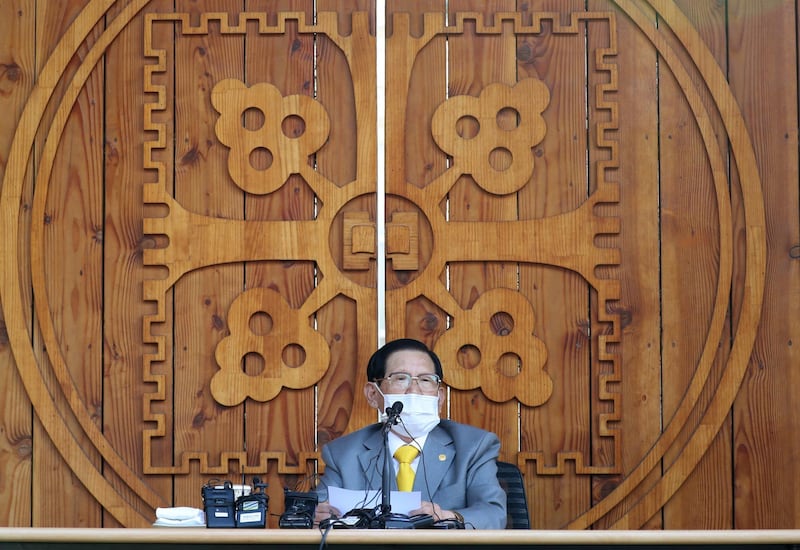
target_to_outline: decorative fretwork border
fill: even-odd
[[[423,35],[410,41],[418,53],[435,35],[456,35],[464,33],[466,22],[472,22],[476,35],[499,35],[507,31],[510,23],[516,36],[541,34],[545,24],[552,35],[583,35],[591,22],[607,24],[608,33],[604,47],[598,47],[593,50],[594,72],[607,76],[594,86],[594,97],[597,114],[606,113],[602,120],[597,120],[593,126],[597,149],[606,151],[607,158],[593,161],[596,179],[596,189],[578,210],[589,210],[588,230],[594,237],[619,233],[619,218],[597,215],[594,208],[599,205],[620,203],[619,185],[611,174],[619,168],[619,147],[611,134],[619,129],[619,110],[612,94],[618,90],[618,68],[613,59],[618,53],[616,13],[610,12],[571,12],[568,17],[558,13],[536,12],[531,14],[515,13],[497,13],[491,16],[491,25],[481,13],[459,12],[447,26],[439,14],[425,13]],[[611,406],[609,411],[598,413],[597,438],[610,441],[612,447],[611,454],[602,454],[612,462],[607,464],[592,464],[582,451],[564,450],[556,453],[555,464],[548,463],[548,454],[541,451],[520,451],[516,457],[521,468],[529,461],[535,463],[535,472],[539,475],[562,475],[570,472],[567,462],[573,462],[576,475],[622,474],[622,459],[621,432],[617,424],[622,420],[620,384],[622,380],[621,359],[619,348],[622,332],[620,315],[614,305],[621,300],[621,282],[614,278],[602,278],[595,269],[605,266],[617,266],[621,263],[619,251],[615,249],[596,250],[598,260],[591,268],[578,271],[597,292],[597,321],[605,326],[597,338],[597,398]],[[409,28],[408,14],[395,14],[394,32]],[[446,307],[458,314],[464,311],[451,300]],[[438,185],[434,180],[421,194]],[[573,270],[573,266],[563,266]]]
[[[618,106],[608,95],[618,89],[617,66],[609,59],[617,54],[616,23],[614,12],[573,12],[566,20],[561,14],[549,13],[499,13],[492,16],[493,25],[487,25],[481,13],[457,13],[453,21],[446,23],[442,13],[424,14],[424,35],[413,40],[418,50],[435,35],[463,34],[465,22],[473,20],[476,34],[501,34],[511,22],[516,35],[540,34],[545,21],[553,34],[580,35],[584,25],[594,21],[607,23],[609,30],[607,46],[594,50],[595,72],[607,74],[605,81],[596,85],[594,91],[597,112],[607,112],[607,119],[597,122],[594,128],[597,148],[608,151],[608,158],[595,161],[597,188],[581,207],[594,211],[595,205],[619,203],[619,186],[608,175],[619,167],[618,143],[610,137],[618,128]],[[165,187],[167,167],[153,156],[156,150],[166,148],[166,126],[155,119],[155,113],[166,110],[166,86],[156,83],[153,76],[166,71],[166,50],[154,48],[152,26],[157,22],[178,22],[184,35],[207,35],[210,21],[218,22],[221,34],[245,34],[248,22],[255,21],[260,34],[285,34],[287,21],[296,21],[298,33],[321,34],[329,37],[351,61],[356,40],[368,30],[367,13],[353,14],[354,31],[346,36],[338,34],[337,13],[318,13],[314,25],[307,24],[303,13],[279,13],[276,25],[268,25],[266,13],[239,13],[233,25],[226,13],[202,13],[196,26],[191,25],[189,14],[148,14],[145,18],[144,48],[146,57],[158,60],[144,68],[144,92],[155,95],[155,100],[144,104],[144,130],[155,133],[156,138],[144,143],[144,169],[156,171],[156,181],[144,184],[144,204],[171,204]],[[143,361],[143,382],[154,385],[156,389],[143,395],[144,422],[156,425],[143,431],[143,469],[146,474],[188,474],[191,460],[198,460],[203,474],[228,473],[230,461],[237,461],[243,473],[260,473],[266,471],[268,460],[278,461],[279,473],[295,474],[307,472],[306,462],[320,459],[317,453],[299,453],[298,467],[287,465],[285,451],[261,452],[257,463],[249,465],[244,452],[222,452],[217,467],[210,467],[208,452],[184,452],[173,466],[152,464],[152,438],[166,436],[165,414],[152,411],[153,402],[166,400],[167,376],[155,373],[154,365],[166,361],[166,339],[153,331],[153,327],[166,321],[166,293],[180,274],[172,274],[166,279],[144,280],[144,301],[155,303],[156,311],[143,319],[143,342],[155,346],[155,352],[145,354]],[[613,446],[613,465],[590,465],[581,451],[558,451],[555,465],[546,465],[543,452],[519,452],[518,462],[534,461],[539,474],[553,475],[567,473],[566,462],[573,461],[578,474],[598,474],[621,473],[620,430],[613,425],[621,421],[620,394],[611,387],[621,382],[620,356],[612,349],[621,342],[621,321],[613,306],[621,298],[621,286],[618,280],[600,278],[593,270],[582,274],[596,291],[598,299],[598,321],[611,327],[598,336],[598,361],[604,372],[598,375],[598,399],[610,404],[610,411],[598,414],[598,437],[610,440]],[[401,31],[405,14],[396,14],[394,32]],[[145,265],[158,265],[157,261],[148,262],[146,257]]]
[[[154,94],[155,100],[144,104],[144,131],[155,133],[155,138],[144,143],[144,169],[156,173],[156,181],[144,183],[144,203],[152,205],[168,205],[173,216],[191,216],[174,201],[166,190],[166,165],[155,158],[155,151],[166,148],[166,124],[156,121],[156,113],[166,111],[167,87],[156,82],[155,75],[165,73],[167,69],[167,51],[154,46],[153,27],[155,23],[178,23],[182,35],[204,35],[209,33],[209,23],[217,21],[220,34],[246,34],[249,22],[256,22],[259,35],[285,35],[287,22],[295,21],[298,34],[324,35],[337,45],[349,63],[364,50],[371,51],[374,40],[369,35],[368,13],[354,13],[352,17],[352,31],[345,34],[338,32],[338,14],[334,12],[318,13],[314,24],[308,24],[304,12],[285,12],[277,14],[276,25],[268,25],[266,13],[237,13],[235,25],[228,13],[201,13],[196,25],[192,25],[189,13],[145,14],[144,49],[146,58],[155,58],[157,62],[144,66],[144,93]],[[155,385],[154,391],[146,392],[143,397],[143,421],[156,426],[143,430],[143,471],[147,474],[189,474],[191,461],[199,461],[201,474],[223,474],[229,472],[230,461],[238,462],[241,473],[265,473],[270,460],[277,461],[279,474],[299,474],[317,470],[316,466],[307,462],[319,462],[318,452],[298,452],[298,466],[288,466],[286,453],[282,451],[261,452],[256,463],[248,465],[246,452],[221,452],[216,462],[220,465],[211,467],[208,453],[204,451],[183,452],[173,466],[152,464],[152,438],[166,437],[166,415],[152,410],[153,403],[166,400],[167,376],[155,372],[154,365],[166,362],[166,338],[153,331],[154,326],[164,324],[166,317],[165,298],[169,289],[183,274],[172,265],[169,275],[162,279],[146,279],[143,284],[143,300],[155,303],[156,312],[143,318],[143,342],[155,346],[155,352],[143,354],[143,382]],[[164,265],[158,250],[144,250],[144,265]],[[145,233],[158,234],[162,219],[145,217]],[[318,188],[327,184],[322,178],[303,173],[314,182],[315,192],[321,194]],[[368,158],[360,168],[367,172],[371,166]],[[367,71],[353,78],[371,78]],[[363,182],[355,182],[355,189],[362,190]],[[334,206],[336,201],[330,199],[327,204]],[[366,115],[364,124],[369,123],[370,116]],[[341,195],[356,192],[352,188]],[[328,184],[327,189],[336,188]],[[315,307],[307,304],[306,309]]]

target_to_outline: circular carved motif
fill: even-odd
[[[540,80],[530,78],[521,81],[514,86],[497,83],[489,84],[477,98],[465,95],[456,96],[443,103],[435,112],[431,124],[434,139],[441,148],[453,157],[455,168],[465,174],[470,174],[481,187],[493,194],[510,194],[522,188],[530,179],[534,166],[534,160],[531,149],[543,139],[546,133],[546,126],[542,113],[549,103],[550,91]]]
[[[250,86],[236,79],[225,79],[214,86],[211,95],[212,104],[220,115],[215,128],[218,139],[230,148],[228,159],[228,169],[231,177],[238,186],[249,193],[261,195],[273,192],[283,185],[291,174],[299,172],[298,163],[305,163],[327,140],[330,130],[330,120],[324,108],[319,102],[306,95],[296,94],[283,97],[277,88],[267,83],[260,83]]]
[[[386,195],[385,200],[386,207],[385,240],[388,288],[398,288],[409,284],[424,274],[431,260],[434,235],[432,226],[425,210],[407,198],[396,195]],[[341,275],[359,285],[371,288],[376,287],[374,262],[377,257],[377,236],[375,216],[376,193],[368,193],[355,198],[344,205],[334,217],[329,235],[329,247]]]
[[[497,288],[483,293],[471,308],[463,312],[456,320],[453,326],[437,340],[436,348],[451,349],[477,348],[479,360],[468,368],[453,368],[448,371],[447,381],[449,385],[462,390],[481,388],[489,399],[499,402],[506,402],[516,397],[521,403],[531,406],[540,405],[548,400],[553,390],[552,378],[543,370],[547,357],[547,351],[544,343],[533,335],[536,323],[534,311],[529,302],[517,292],[509,289]],[[494,319],[507,316],[510,329],[506,331],[496,331],[489,328]],[[519,365],[517,372],[506,372],[500,367],[510,361],[503,361],[507,353],[512,362]]]
[[[86,37],[103,14],[105,3],[92,1],[74,25],[71,37],[59,45],[59,54],[44,67],[17,128],[0,194],[4,259],[0,291],[11,346],[22,382],[46,430],[72,470],[85,485],[93,487],[93,496],[125,526],[149,526],[150,518],[130,504],[86,457],[70,430],[64,412],[52,401],[44,373],[46,366],[32,349],[26,320],[30,319],[22,292],[28,281],[22,281],[15,259],[23,256],[17,227],[23,209],[22,198],[25,172],[42,115],[55,89],[49,84],[58,81],[81,41],[74,37]],[[723,390],[713,397],[702,422],[707,429],[692,435],[654,490],[646,496],[620,526],[638,527],[644,518],[674,493],[699,459],[724,418],[744,374],[759,318],[764,282],[764,215],[759,180],[751,143],[731,93],[694,31],[671,2],[652,0],[651,5],[676,32],[710,88],[714,102],[726,108],[720,110],[728,136],[736,136],[731,143],[741,180],[746,235],[744,295],[734,341],[719,387]],[[37,317],[48,359],[67,400],[69,409],[103,458],[104,465],[130,487],[129,493],[142,499],[150,508],[166,505],[120,458],[107,438],[95,426],[70,377],[53,327],[40,254],[41,228],[32,229],[32,284],[36,299]],[[579,529],[591,525],[629,494],[668,450],[690,414],[705,383],[706,372],[700,369],[676,415],[641,463],[618,488],[569,525]],[[454,129],[450,141],[463,166],[479,173],[475,179],[492,189],[487,176],[498,170],[510,175],[519,167],[515,145],[489,147],[483,143],[473,165],[465,156],[469,148],[463,143],[475,138],[488,125],[495,124],[499,131],[515,132],[497,123],[498,116],[480,115],[470,120],[455,120],[441,126]],[[68,112],[86,78],[115,37],[147,2],[140,0],[126,5],[109,22],[88,53],[80,57],[82,63],[57,107],[60,115],[48,133],[48,147],[55,147]],[[686,94],[693,96],[691,81],[679,70],[680,62],[648,20],[644,20],[636,7],[620,2],[621,7],[643,31],[675,72]],[[54,157],[53,148],[44,149],[36,187],[35,212],[40,215],[46,202],[48,179]],[[271,168],[274,161],[252,160],[238,162],[241,173],[258,168],[260,173]],[[729,231],[729,197],[720,190],[721,225]],[[713,360],[713,333],[699,363],[702,368]],[[730,262],[730,234],[725,234],[720,263]],[[515,315],[513,332],[527,330],[517,317],[525,317],[524,311]],[[243,174],[242,180],[250,192],[259,192],[258,186]],[[726,295],[731,281],[720,277],[721,294]],[[368,240],[356,240],[355,251],[360,252],[359,244]],[[696,118],[704,116],[701,108],[695,111]],[[714,135],[705,144],[711,147]],[[284,129],[281,140],[288,138]]]
[[[249,397],[257,401],[267,401],[273,399],[284,388],[300,389],[308,387],[319,381],[325,373],[330,359],[330,351],[322,335],[313,329],[311,323],[291,309],[279,293],[267,288],[254,288],[243,293],[236,298],[230,308],[228,319],[230,334],[221,340],[216,348],[215,355],[220,371],[212,377],[210,384],[212,394],[219,403],[226,406],[238,405]],[[242,370],[242,360],[250,352],[268,360],[267,365],[279,365],[275,368],[268,368],[258,374],[250,375]],[[266,314],[270,319],[274,329],[265,334],[258,334],[251,329],[251,319],[258,314]]]

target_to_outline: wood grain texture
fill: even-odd
[[[742,250],[746,264],[739,322],[736,327],[730,355],[716,391],[705,410],[700,412],[703,417],[699,426],[688,438],[679,455],[663,472],[646,496],[635,504],[614,526],[621,529],[631,525],[641,525],[654,515],[674,493],[696,466],[726,419],[733,397],[741,382],[754,339],[763,297],[765,254],[764,212],[755,157],[748,132],[744,129],[742,116],[730,94],[718,66],[706,48],[700,47],[695,30],[675,5],[655,0],[652,4],[677,35],[701,73],[717,106],[729,136],[741,179],[742,200],[747,240]],[[627,478],[584,518],[596,517],[623,499],[635,484],[642,482],[660,457],[677,441],[676,437],[687,425],[691,410],[698,402],[708,383],[718,339],[722,332],[733,255],[731,207],[724,170],[708,118],[704,116],[698,95],[689,84],[689,76],[677,61],[675,54],[660,37],[653,33],[647,17],[647,10],[640,10],[630,2],[618,2],[662,54],[683,87],[695,113],[695,118],[702,132],[714,176],[720,214],[720,275],[716,300],[708,338],[695,375],[680,406],[654,445]]]
[[[700,355],[705,335],[685,321],[691,315],[709,323],[717,279],[714,275],[719,237],[718,209],[713,191],[713,173],[699,158],[686,162],[688,151],[702,151],[702,137],[696,126],[687,123],[692,115],[685,97],[670,71],[659,70],[660,158],[662,242],[671,244],[662,249],[662,303],[662,366],[664,383],[662,416],[667,420],[672,417],[696,368],[694,358]],[[670,529],[726,529],[732,527],[732,489],[729,482],[732,468],[729,455],[731,424],[727,421],[704,459],[663,511],[663,524]],[[702,35],[721,67],[727,66],[724,35],[719,32],[725,17],[723,7],[713,2],[683,2],[680,7]],[[730,333],[726,326],[720,345],[720,355],[714,363],[714,376],[718,378],[726,358]],[[720,121],[715,118],[714,123],[723,152],[727,147],[727,141]],[[714,502],[700,509],[693,505],[706,494],[716,494]],[[677,453],[671,452],[664,457],[668,465]],[[682,64],[687,67],[691,64],[682,56]],[[700,82],[700,77],[693,73],[693,82]],[[708,106],[711,99],[704,95],[703,101]]]
[[[705,529],[798,527],[796,372],[798,272],[797,3],[792,1],[538,0],[527,3],[426,0],[388,4],[386,150],[387,337],[416,336],[441,352],[450,386],[449,416],[499,433],[502,458],[523,466],[534,527],[548,529]],[[8,396],[0,409],[0,523],[9,525],[146,526],[157,506],[201,506],[199,488],[209,477],[268,478],[274,528],[284,486],[309,487],[321,444],[376,420],[363,398],[364,368],[377,340],[376,195],[375,3],[368,1],[310,0],[13,1],[0,5],[0,106],[10,114],[0,122],[0,301],[0,383]],[[270,126],[261,137],[281,143],[243,159],[234,156],[257,131],[259,108]],[[530,144],[511,139],[483,156],[491,127],[528,135]],[[235,365],[235,383],[220,387],[222,366]],[[315,343],[274,347],[269,335]],[[514,349],[521,334],[530,345]]]
[[[33,409],[18,374],[8,335],[4,314],[0,307],[0,385],[4,393],[3,405],[0,409],[0,421],[3,427],[3,435],[0,439],[0,502],[0,521],[4,525],[31,526],[31,499],[33,436],[32,429]],[[36,72],[35,62],[35,4],[33,0],[23,0],[15,2],[6,2],[0,5],[0,87],[0,109],[7,115],[0,119],[0,177],[5,175],[12,139],[27,97],[32,89]],[[30,216],[20,216],[20,238],[27,239],[29,232],[24,230],[30,223]],[[28,262],[19,264],[18,268],[23,272],[29,272]]]
[[[435,143],[431,131],[430,122],[436,109],[447,97],[446,66],[446,40],[444,36],[430,37],[434,31],[425,16],[436,15],[443,18],[445,3],[440,0],[429,0],[420,2],[399,2],[387,3],[387,69],[386,156],[387,220],[393,220],[396,215],[410,210],[419,216],[419,210],[400,198],[407,194],[407,186],[423,188],[434,180],[448,168],[446,156]],[[447,313],[427,297],[394,298],[420,269],[424,269],[435,245],[433,233],[424,222],[417,224],[419,261],[416,270],[395,269],[395,262],[387,262],[387,319],[399,314],[405,321],[387,325],[387,340],[405,336],[416,338],[431,347],[447,328]],[[447,380],[451,365],[444,366]]]
[[[283,450],[292,464],[300,463],[299,452],[313,452],[315,448],[314,386],[280,392],[276,399],[266,402],[247,402],[244,407],[247,417],[244,434],[250,462],[254,462],[260,450]],[[266,81],[277,88],[283,96],[299,94],[310,97],[314,95],[314,37],[310,34],[299,34],[295,24],[283,35],[257,37],[248,34],[245,45],[245,76],[250,85]],[[314,289],[315,271],[313,261],[283,262],[272,261],[246,266],[246,288],[268,288],[277,290],[291,308],[298,308]],[[299,175],[292,175],[281,189],[267,197],[247,196],[245,215],[246,219],[272,219],[277,220],[314,219],[314,194]],[[283,487],[309,489],[303,477],[286,475],[272,468],[265,480],[269,483],[270,509],[274,516],[283,512]],[[303,12],[310,21],[314,6],[308,1],[265,2],[252,0],[245,5],[248,11],[272,13],[276,16],[278,11]],[[300,355],[294,358],[297,371],[313,367],[324,371],[324,365],[315,360],[319,354],[311,352],[328,351],[324,343],[313,350],[295,351]],[[295,121],[289,130],[297,136],[313,129],[311,121]],[[281,325],[273,324],[272,330],[281,335]],[[310,319],[304,322],[312,331]],[[327,352],[323,357],[329,360]]]
[[[327,143],[316,155],[318,169],[351,199],[342,207],[342,214],[352,211],[366,213],[373,223],[376,217],[374,196],[369,195],[375,188],[373,173],[376,169],[377,147],[375,141],[376,108],[372,84],[375,80],[374,3],[368,0],[349,0],[343,3],[332,0],[317,0],[317,12],[336,12],[336,35],[332,31],[318,41],[318,98],[331,117],[331,134]],[[319,383],[317,441],[320,447],[331,439],[376,421],[376,411],[370,408],[363,396],[366,365],[377,344],[377,269],[372,260],[367,270],[346,271],[337,251],[342,249],[344,238],[338,221],[330,226],[331,234],[326,245],[335,259],[337,272],[345,273],[347,278],[359,287],[360,298],[349,293],[337,294],[317,316],[318,323],[331,348],[331,361],[324,379]],[[330,272],[327,283],[335,281],[340,276]],[[367,181],[366,193],[359,193]],[[323,270],[323,285],[327,275]]]
[[[791,389],[797,381],[796,365],[800,364],[797,351],[798,329],[792,312],[800,311],[800,296],[797,291],[800,278],[800,262],[788,254],[799,235],[797,138],[797,82],[785,76],[797,68],[797,38],[791,29],[796,23],[797,7],[787,3],[767,2],[758,5],[737,1],[729,6],[729,69],[731,86],[739,99],[743,118],[757,140],[755,152],[762,181],[775,183],[764,188],[768,241],[764,313],[744,382],[733,409],[734,436],[735,527],[742,529],[756,525],[766,528],[797,521],[800,516],[796,455],[799,443],[792,426],[798,417],[798,405]],[[747,76],[749,66],[762,66],[759,74],[770,86],[759,85]],[[741,298],[734,294],[734,323],[743,321],[736,318]],[[736,278],[742,277],[746,264],[737,263]],[[748,176],[737,174],[743,181]]]
[[[18,294],[22,287],[16,279],[17,275],[6,268],[3,273],[3,302],[7,317],[10,341],[21,358],[19,371],[29,396],[39,412],[37,416],[63,458],[74,474],[110,512],[127,523],[134,525],[140,518],[124,504],[80,446],[81,436],[75,432],[76,426],[61,397],[53,397],[53,392],[47,386],[52,383],[52,373],[57,377],[71,409],[84,431],[92,434],[98,449],[109,450],[96,425],[76,403],[74,386],[69,382],[59,344],[54,343],[54,331],[44,290],[43,275],[41,224],[34,224],[31,229],[32,250],[31,273],[37,297],[35,306],[42,337],[49,347],[46,351],[53,364],[53,373],[47,371],[47,362],[41,361],[37,367],[35,353],[45,351],[38,340],[29,348],[28,331],[24,324],[25,314],[20,308],[22,300]],[[23,113],[11,150],[3,184],[2,210],[7,213],[3,218],[3,224],[13,224],[20,218],[14,213],[24,206],[19,201],[23,184],[23,172],[35,141],[35,131],[44,115],[54,88],[41,87],[41,83],[56,83],[81,43],[92,31],[106,6],[100,1],[78,13],[41,72],[41,80],[34,89]],[[33,210],[39,213],[33,217],[46,222],[43,208],[49,186],[58,138],[62,134],[69,110],[99,57],[98,52],[108,45],[108,39],[121,28],[112,24],[115,31],[103,36],[86,54],[86,63],[78,67],[74,77],[75,87],[64,86],[66,98],[58,108],[49,111],[53,117],[50,134],[42,153],[41,165],[45,168],[38,173],[37,188],[41,191],[34,195]],[[15,227],[13,231],[7,227],[2,234],[9,237],[3,246],[8,258],[18,258]],[[117,455],[109,454],[108,458],[121,473],[127,468],[119,462]],[[134,3],[126,10],[128,17],[142,5]],[[17,262],[5,262],[5,267],[13,267]],[[134,485],[139,482],[131,478]]]
[[[532,527],[563,524],[589,505],[590,480],[568,469],[563,475],[536,477],[534,466],[554,463],[558,452],[566,448],[588,455],[590,426],[592,421],[590,402],[584,394],[590,367],[591,312],[589,308],[587,284],[577,274],[545,265],[520,265],[520,291],[530,299],[539,319],[535,332],[548,349],[546,372],[553,378],[554,390],[546,406],[520,408],[521,450],[544,452],[542,460],[525,468],[525,479],[530,501]],[[550,103],[544,114],[548,134],[535,150],[536,164],[530,183],[519,192],[520,218],[543,218],[575,209],[585,201],[589,193],[589,174],[584,167],[588,136],[585,126],[587,81],[583,78],[562,79],[562,75],[585,65],[586,47],[577,34],[566,37],[543,31],[540,35],[526,35],[518,38],[517,59],[519,77],[540,78],[551,91]],[[538,12],[580,11],[583,3],[545,0],[531,3],[525,13],[531,17]],[[608,30],[608,24],[599,22],[595,25]],[[563,499],[564,494],[572,495],[571,499]]]
[[[621,382],[616,389],[622,396],[619,406],[621,437],[621,472],[627,472],[654,442],[660,423],[660,379],[654,375],[658,372],[659,307],[659,272],[653,262],[658,256],[658,126],[655,93],[657,88],[655,55],[642,55],[641,51],[651,51],[646,39],[631,25],[623,24],[623,14],[615,12],[618,18],[618,54],[614,62],[618,69],[619,91],[614,99],[619,108],[618,130],[619,166],[609,177],[619,186],[619,204],[613,211],[624,220],[618,240],[606,239],[605,246],[619,245],[622,258],[616,275],[622,281],[637,279],[636,288],[624,285],[619,302],[608,304],[620,317],[620,329],[625,331],[632,322],[636,324],[636,332],[626,332],[615,353],[621,353],[625,364],[631,366],[622,373]],[[596,503],[618,482],[618,478],[598,477],[593,479],[593,497]],[[608,440],[593,436],[593,455],[608,461],[614,451]],[[602,1],[589,6],[596,11],[613,10],[614,6]],[[609,406],[598,394],[593,409],[603,411]],[[601,377],[608,365],[596,364],[592,378]],[[603,308],[602,303],[593,301],[592,309]],[[613,512],[604,521],[614,522]],[[630,499],[640,498],[632,492]],[[655,19],[655,14],[649,13],[648,18]],[[607,330],[602,324],[596,329]]]
[[[448,96],[455,98],[463,95],[476,97],[489,85],[495,83],[510,85],[516,84],[516,64],[514,56],[516,41],[513,33],[509,28],[497,36],[475,36],[473,26],[465,22],[464,33],[450,38],[448,54],[449,75]],[[450,415],[454,420],[478,426],[496,433],[500,438],[502,447],[508,452],[516,448],[519,433],[517,405],[512,400],[501,403],[492,402],[479,391],[450,391]],[[517,264],[509,262],[484,263],[474,262],[451,262],[449,266],[448,291],[463,309],[470,309],[484,292],[497,288],[517,289]],[[455,221],[509,221],[517,218],[517,199],[513,192],[503,196],[491,195],[477,186],[472,178],[463,176],[449,191],[448,201],[451,219]],[[451,16],[457,12],[477,12],[491,22],[491,14],[498,11],[512,11],[515,3],[504,0],[488,2],[465,1],[449,2],[448,7]],[[518,366],[514,357],[497,359],[511,373],[517,373]],[[495,114],[511,127],[516,125],[516,113]],[[494,327],[496,334],[485,334],[493,339],[504,332],[502,327]],[[454,361],[452,356],[444,359]]]
[[[341,233],[335,230],[349,209],[364,208],[364,195],[374,189],[368,175],[374,172],[374,145],[369,146],[375,119],[374,96],[369,93],[375,75],[354,68],[351,101],[360,106],[354,118],[346,118],[342,125],[354,127],[356,149],[366,153],[350,157],[358,160],[357,179],[340,189],[325,171],[305,157],[318,151],[327,135],[327,112],[305,95],[294,94],[280,100],[280,92],[272,84],[258,83],[249,88],[240,79],[222,78],[213,87],[203,90],[220,117],[214,125],[214,134],[225,147],[228,182],[251,194],[265,194],[277,186],[262,187],[251,169],[239,170],[249,162],[257,170],[271,171],[270,154],[287,154],[275,164],[277,175],[267,172],[263,179],[286,178],[287,172],[299,174],[317,196],[316,208],[322,207],[316,220],[242,220],[195,211],[165,192],[167,165],[158,158],[166,142],[166,126],[156,121],[166,108],[166,87],[153,79],[166,70],[166,51],[153,44],[150,35],[145,36],[145,50],[156,62],[148,69],[146,88],[159,95],[145,111],[145,120],[156,132],[156,139],[146,144],[146,165],[156,170],[158,182],[146,185],[145,200],[155,206],[168,206],[168,215],[147,217],[144,231],[153,236],[166,235],[169,242],[144,254],[145,265],[169,267],[167,277],[145,280],[145,300],[156,302],[158,311],[145,320],[146,340],[156,342],[158,351],[145,360],[145,380],[156,382],[156,390],[146,397],[146,404],[165,400],[167,379],[163,376],[151,376],[154,364],[165,360],[166,340],[152,333],[152,328],[165,322],[165,295],[173,285],[208,268],[251,261],[268,260],[291,261],[316,259],[319,265],[316,275],[321,283],[295,312],[295,330],[283,323],[278,323],[280,338],[299,338],[302,344],[265,357],[259,346],[249,349],[230,349],[230,342],[240,337],[231,333],[213,342],[215,360],[225,362],[226,373],[210,367],[211,394],[217,404],[227,407],[240,403],[244,394],[258,401],[272,398],[276,393],[262,392],[264,384],[301,390],[318,381],[329,365],[328,353],[317,355],[320,336],[307,340],[312,317],[338,299],[338,293],[358,303],[358,325],[369,325],[368,317],[374,313],[374,291],[369,291],[369,280],[356,270],[343,282],[336,276],[343,268]],[[204,12],[194,16],[184,13],[149,20],[149,24],[162,22],[181,25],[183,35],[194,37],[209,36],[218,27],[221,38],[243,36],[249,26],[267,35],[283,35],[295,24],[299,32],[309,35],[318,31],[301,12],[283,12],[275,19],[264,13],[233,14]],[[372,56],[368,12],[355,12],[345,29],[334,11],[319,14],[320,23],[348,68]],[[189,472],[190,461],[199,460],[201,473],[228,474],[229,461],[246,463],[246,453],[233,447],[214,458],[203,452],[184,452],[175,466],[160,466],[153,473]],[[263,473],[269,460],[277,459],[282,473],[302,473],[309,454],[300,450],[300,465],[287,468],[286,451],[258,451],[259,462],[244,467],[241,473]],[[267,367],[259,374],[240,371],[239,359],[251,351],[263,357]],[[267,302],[243,300],[233,300],[228,314],[237,317],[239,327],[247,326],[247,307]],[[238,383],[234,393],[228,392],[220,375],[242,378],[253,376],[260,389],[249,390],[246,383]],[[281,362],[299,377],[299,383],[282,383],[274,375],[274,362]],[[158,428],[145,435],[145,441],[165,436],[165,414],[152,414]],[[263,103],[262,91],[281,105],[277,110]],[[312,255],[329,238],[330,254]],[[302,121],[310,127],[294,136],[292,126]],[[260,113],[266,120],[267,128],[251,125]],[[300,369],[300,362],[304,346],[310,366]],[[235,135],[240,124],[248,138],[240,141]],[[358,353],[368,358],[367,339]],[[254,161],[252,153],[257,150],[265,157]],[[223,317],[218,315],[214,324],[224,323]],[[268,322],[254,330],[268,330]],[[264,140],[264,147],[257,147],[259,138]]]
[[[100,356],[92,352],[92,343],[99,339],[99,284],[86,283],[90,278],[99,281],[99,246],[92,242],[91,228],[100,226],[101,157],[91,138],[102,134],[100,116],[102,104],[90,106],[91,98],[102,97],[102,73],[91,78],[71,114],[61,140],[62,147],[53,160],[53,173],[68,174],[50,189],[44,215],[44,240],[32,243],[42,254],[42,263],[32,260],[33,268],[61,274],[47,279],[46,291],[49,297],[37,296],[37,302],[50,301],[54,327],[61,341],[70,343],[63,353],[74,367],[71,373],[85,402],[100,403],[101,375]],[[87,489],[71,471],[41,425],[34,422],[34,438],[40,451],[34,455],[33,492],[40,497],[33,500],[33,525],[41,527],[79,525],[101,527],[101,510]],[[37,8],[37,64],[40,71],[58,44],[58,39],[87,4],[82,1],[53,3]],[[34,333],[34,346],[41,350],[40,362],[49,366],[45,342]],[[88,455],[95,466],[100,463],[97,454],[90,451]],[[65,69],[72,74],[79,62],[77,58]],[[63,399],[56,390],[52,399],[63,407]],[[81,447],[91,447],[87,438],[78,436]],[[37,148],[41,155],[44,148],[44,134]],[[66,80],[58,83],[62,93],[68,84]],[[100,32],[94,31],[89,41],[94,41]],[[56,116],[53,108],[45,117]],[[93,421],[99,424],[99,417],[95,416]],[[51,488],[54,493],[45,497]],[[85,55],[86,45],[80,55]]]
[[[145,454],[143,436],[153,426],[146,421],[141,396],[151,389],[142,373],[143,357],[152,352],[152,345],[144,342],[142,317],[152,312],[152,306],[142,300],[141,280],[150,274],[142,261],[143,250],[156,247],[156,239],[143,235],[142,219],[146,211],[142,195],[143,182],[150,181],[155,177],[145,169],[142,144],[145,133],[141,113],[145,99],[141,92],[146,60],[143,55],[144,13],[140,13],[131,25],[126,26],[106,53],[106,101],[104,155],[105,160],[104,267],[104,330],[103,341],[105,381],[104,386],[104,434],[121,456],[154,493],[150,506],[169,506],[175,502],[172,479],[146,475],[150,464],[142,458],[146,453],[157,464],[171,462],[173,450],[171,438],[164,443],[156,442]],[[159,0],[148,4],[147,9],[155,12],[172,10],[172,3]],[[154,32],[163,40],[170,40],[172,31],[164,26]],[[118,5],[111,15],[120,16],[123,8]],[[172,155],[173,145],[171,139],[166,154]],[[171,392],[167,407],[173,408]],[[171,346],[164,355],[172,357]],[[171,423],[165,429],[172,434]],[[171,80],[173,73],[171,69],[167,78]]]
[[[240,466],[233,463],[217,463],[222,452],[242,450],[244,439],[244,420],[241,408],[221,406],[208,391],[208,382],[219,370],[214,361],[214,350],[230,330],[226,313],[234,299],[242,290],[243,268],[240,264],[210,266],[187,272],[174,286],[174,382],[176,435],[174,460],[194,454],[198,448],[209,454],[209,467],[219,469],[218,478],[242,481],[238,476]],[[174,199],[186,210],[213,218],[236,220],[242,219],[244,195],[229,181],[226,150],[218,145],[210,94],[215,84],[226,79],[244,80],[244,37],[240,35],[224,35],[211,23],[206,34],[188,35],[185,27],[175,41],[175,155],[174,162],[175,176]],[[191,472],[176,480],[176,503],[199,505],[198,490],[208,479],[207,472]],[[176,12],[188,14],[190,21],[199,19],[201,13],[217,12],[231,16],[236,12],[226,1],[204,3],[203,7],[187,0],[176,4]]]

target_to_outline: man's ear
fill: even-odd
[[[444,404],[445,402],[445,396],[446,394],[445,389],[440,386],[439,390],[438,391],[438,407],[440,415]]]
[[[384,410],[383,409],[383,398],[373,382],[367,382],[364,387],[364,394],[370,406],[380,411]]]

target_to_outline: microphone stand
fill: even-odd
[[[410,517],[402,514],[392,514],[390,500],[392,472],[392,465],[388,441],[388,434],[392,426],[398,423],[403,406],[402,402],[398,401],[386,410],[387,419],[382,428],[384,448],[384,457],[382,487],[382,502],[380,506],[380,511],[373,526],[378,528],[409,529],[428,527],[434,523],[433,517],[427,514],[422,514]]]
[[[388,434],[392,427],[398,423],[400,413],[402,409],[402,402],[396,402],[393,406],[386,409],[387,419],[383,425],[382,430],[384,450],[384,457],[382,483],[382,502],[380,508],[380,516],[384,517],[389,515],[391,511],[390,497],[391,489],[392,469],[390,452],[388,440]]]

